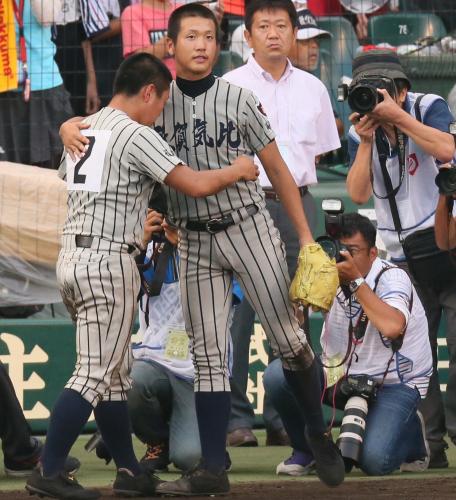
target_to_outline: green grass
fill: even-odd
[[[261,445],[257,448],[233,448],[229,450],[233,464],[230,479],[232,483],[247,482],[256,482],[273,481],[279,479],[275,474],[275,466],[290,454],[290,449],[286,447],[264,447],[265,435],[264,431],[255,431]],[[87,453],[82,446],[88,441],[88,436],[81,436],[75,444],[71,453],[82,461],[82,465],[77,477],[84,486],[109,486],[114,479],[115,469],[112,463],[107,466],[92,453]],[[451,445],[447,452],[450,465],[449,469],[431,470],[422,473],[409,474],[395,473],[387,478],[440,477],[454,476],[456,471],[456,447]],[[8,479],[1,470],[0,475],[0,491],[19,490],[24,487],[24,479]],[[357,470],[348,476],[346,480],[372,480]],[[135,439],[135,447],[138,458],[144,454],[144,445]],[[160,476],[165,480],[177,478],[177,472],[171,472]],[[316,476],[302,478],[303,481],[317,481]],[[281,476],[281,480],[296,479]]]

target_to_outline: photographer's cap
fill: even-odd
[[[411,83],[404,70],[396,53],[390,50],[373,50],[356,56],[352,63],[353,83],[361,77],[370,76],[382,76],[393,79],[403,79],[407,81],[409,90],[411,87]]]
[[[314,38],[319,37],[332,37],[332,34],[327,31],[323,30],[319,28],[315,17],[310,10],[306,9],[302,9],[297,12],[297,40],[305,40]]]

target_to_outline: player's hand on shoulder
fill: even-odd
[[[82,122],[82,118],[73,118],[68,120],[61,125],[59,132],[60,137],[66,150],[74,161],[78,158],[83,157],[90,141],[86,136],[82,135],[81,130],[90,128],[90,125]]]
[[[239,170],[239,175],[238,180],[251,181],[255,181],[258,177],[260,172],[258,166],[254,163],[252,158],[244,155],[242,155],[235,159],[235,160],[231,165]]]

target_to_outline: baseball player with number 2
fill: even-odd
[[[63,471],[64,460],[93,410],[99,430],[118,468],[113,487],[115,494],[126,496],[146,496],[155,494],[157,478],[140,468],[133,450],[125,393],[131,387],[129,375],[131,364],[130,338],[140,287],[140,279],[134,256],[142,245],[148,203],[154,184],[158,181],[190,196],[209,196],[237,181],[252,182],[258,177],[258,170],[250,157],[233,158],[232,165],[225,169],[197,172],[184,164],[150,126],[161,112],[168,97],[172,77],[166,66],[152,55],[144,53],[131,56],[122,63],[117,73],[114,86],[114,96],[109,105],[85,120],[90,128],[86,132],[89,143],[85,156],[75,162],[66,156],[58,173],[66,179],[68,190],[68,215],[63,229],[62,246],[57,265],[57,276],[64,302],[76,322],[76,367],[53,409],[40,466],[29,479],[26,487],[30,493],[56,498],[87,499],[100,497],[99,491],[85,489]]]
[[[282,242],[265,207],[264,195],[257,181],[243,181],[205,198],[195,199],[167,185],[170,215],[180,227],[181,289],[186,328],[190,332],[195,366],[195,401],[201,441],[202,460],[196,468],[175,481],[160,483],[156,493],[181,496],[226,494],[230,489],[225,467],[225,441],[230,408],[230,397],[227,365],[228,317],[231,304],[231,283],[234,275],[257,313],[274,351],[282,360],[285,376],[299,404],[306,409],[307,439],[315,457],[317,474],[326,485],[335,486],[344,480],[344,464],[337,448],[327,435],[320,400],[321,394],[317,363],[295,316],[289,295],[297,302],[310,303],[322,309],[329,309],[338,284],[335,263],[331,263],[319,245],[314,242],[305,217],[297,187],[277,148],[273,132],[259,102],[253,93],[213,76],[212,69],[218,55],[220,35],[219,27],[212,12],[202,5],[191,3],[176,9],[170,17],[168,28],[168,50],[176,59],[177,79],[172,84],[169,98],[162,113],[155,122],[155,129],[190,167],[198,171],[222,170],[240,155],[258,156],[298,233],[301,245],[300,264],[291,289]],[[78,149],[83,142],[75,124],[65,124],[61,131],[65,146]]]

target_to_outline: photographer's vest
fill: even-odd
[[[401,186],[396,196],[396,201],[403,230],[402,233],[403,239],[409,234],[419,229],[424,229],[434,225],[434,216],[438,198],[438,190],[434,181],[438,171],[435,158],[426,153],[409,138],[405,140],[405,175]],[[394,226],[388,199],[384,199],[374,196],[374,204],[377,218],[378,230],[387,250],[393,259],[403,259],[403,251]],[[384,196],[388,193],[385,188],[376,146],[374,142],[372,167],[374,182],[374,192],[379,196]],[[400,183],[400,165],[396,148],[392,155],[388,157],[387,168],[394,188]],[[420,103],[421,116],[423,120],[429,107],[437,100],[442,99],[439,95],[425,94]],[[406,111],[415,118],[415,102],[420,94],[408,92],[407,96]],[[360,139],[353,126],[350,129],[349,134],[353,140],[359,143]]]

